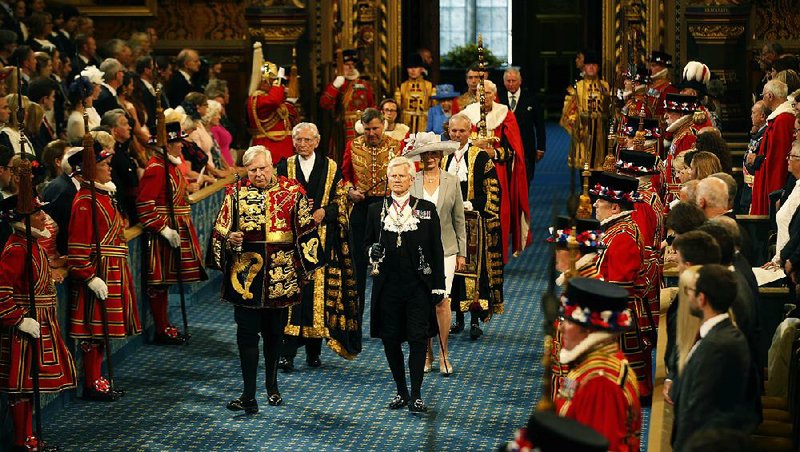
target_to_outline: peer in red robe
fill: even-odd
[[[792,146],[795,116],[791,103],[787,101],[778,106],[767,118],[767,127],[757,155],[764,156],[763,162],[755,174],[752,193],[752,202],[750,210],[750,215],[769,215],[769,193],[782,188],[786,182],[788,170],[786,159]]]
[[[515,257],[531,244],[532,238],[530,231],[530,214],[524,150],[518,125],[514,113],[510,111],[506,105],[493,103],[491,111],[487,113],[486,124],[488,132],[499,139],[493,143],[495,154],[493,160],[496,167],[501,190],[501,225],[504,263],[508,262],[509,235],[511,239],[512,251]],[[480,116],[480,103],[472,103],[462,111],[471,121],[476,132]],[[487,99],[494,99],[494,94],[487,90]]]

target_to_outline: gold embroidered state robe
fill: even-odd
[[[583,79],[568,88],[564,103],[560,124],[572,136],[571,152],[567,163],[573,168],[582,168],[587,161],[592,169],[601,169],[607,152],[606,147],[606,142],[608,130],[608,117],[610,94],[609,86],[606,81],[598,79]]]
[[[410,129],[410,133],[425,132],[427,125],[427,115],[432,103],[431,97],[435,94],[435,88],[431,82],[420,78],[415,80],[407,80],[401,84],[399,90],[395,91],[394,98],[398,105],[401,111],[401,122],[407,125]]]

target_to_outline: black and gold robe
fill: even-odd
[[[495,314],[504,312],[503,283],[503,263],[500,216],[501,193],[495,166],[486,152],[470,145],[463,157],[467,164],[467,180],[460,180],[463,200],[471,202],[473,211],[480,213],[482,228],[480,256],[478,263],[478,278],[455,275],[451,294],[453,311],[479,311],[488,314]],[[451,163],[456,164],[454,155],[450,155],[442,161],[442,168],[449,171]],[[468,237],[469,254],[479,250],[470,249],[470,241]]]
[[[301,170],[298,156],[291,156],[276,167],[277,174],[298,182],[304,188],[312,206],[311,213],[320,208],[325,209],[325,217],[317,228],[327,266],[323,269],[319,269],[312,274],[308,284],[303,287],[301,303],[290,308],[288,324],[283,332],[288,335],[309,338],[325,338],[329,347],[343,358],[352,359],[361,351],[361,323],[363,304],[357,294],[350,244],[349,212],[347,194],[351,184],[345,183],[336,162],[317,152],[308,181]]]

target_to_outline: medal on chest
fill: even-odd
[[[566,377],[561,377],[561,384],[559,390],[559,395],[564,398],[570,400],[573,398],[578,387],[578,383],[575,379],[571,379]]]

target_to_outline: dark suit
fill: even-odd
[[[114,109],[122,108],[119,103],[116,95],[111,92],[106,86],[101,86],[101,90],[99,95],[97,99],[92,103],[97,112],[101,117],[107,112]]]
[[[535,94],[529,91],[522,86],[517,92],[517,104],[513,111],[518,123],[525,152],[526,159],[527,178],[529,183],[533,180],[536,161],[537,150],[546,151],[546,135],[543,110]],[[504,89],[499,89],[497,102],[510,106],[508,92]]]
[[[186,95],[191,92],[200,91],[196,86],[194,82],[190,83],[180,71],[175,71],[167,84],[166,90],[170,106],[175,107],[181,105]]]
[[[79,75],[82,70],[89,66],[94,66],[99,68],[100,62],[94,57],[89,58],[88,62],[84,62],[80,56],[76,55],[72,60],[72,71],[69,78],[74,79],[75,75]]]
[[[56,223],[59,228],[59,232],[56,237],[56,245],[58,250],[61,255],[68,255],[68,229],[71,215],[72,203],[77,194],[77,190],[70,177],[66,174],[62,174],[50,182],[44,189],[42,193],[42,200],[49,203],[43,209]]]
[[[17,44],[20,45],[24,44],[24,38],[19,20],[17,20],[13,13],[13,7],[8,4],[12,2],[3,2],[0,6],[0,28],[15,32],[17,36]]]
[[[371,336],[382,338],[385,353],[397,387],[397,393],[408,401],[409,393],[406,383],[404,359],[401,344],[406,340],[409,344],[409,370],[411,378],[411,400],[420,398],[424,364],[428,338],[436,334],[437,328],[433,291],[444,294],[445,285],[443,248],[441,240],[440,222],[434,203],[409,197],[409,204],[419,219],[417,229],[401,233],[402,245],[397,247],[398,234],[383,229],[384,225],[381,221],[383,202],[369,205],[364,244],[368,251],[370,245],[380,242],[385,250],[383,261],[380,265],[380,273],[373,277],[371,305]]]
[[[139,94],[139,98],[145,110],[147,117],[147,126],[149,130],[156,130],[156,105],[157,107],[156,97],[138,77],[135,82],[137,85],[136,90]],[[162,101],[162,108],[169,108],[169,104],[163,91],[161,92]]]
[[[755,428],[757,422],[752,408],[746,400],[749,371],[751,364],[747,341],[742,332],[731,323],[730,319],[726,319],[713,327],[705,337],[701,339],[687,363],[677,389],[677,394],[673,392],[675,419],[672,442],[674,450],[681,451],[694,432],[706,428],[729,428],[749,433]]]

